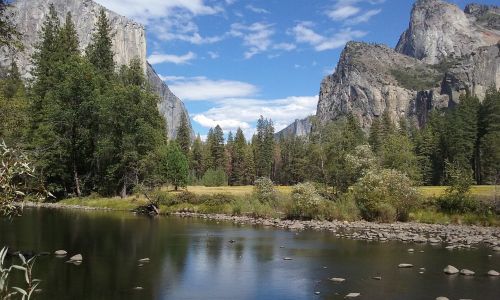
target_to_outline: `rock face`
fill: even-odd
[[[22,42],[24,46],[24,51],[16,55],[16,61],[23,77],[29,79],[32,71],[31,57],[34,52],[34,46],[39,40],[39,35],[44,20],[49,11],[49,7],[52,3],[62,22],[68,12],[72,14],[72,19],[74,23],[79,37],[81,50],[85,49],[89,43],[100,11],[104,7],[90,0],[15,0],[11,8],[13,15],[13,20],[22,36]],[[187,114],[183,104],[176,96],[172,94],[166,85],[158,76],[147,63],[146,56],[146,38],[144,26],[116,13],[106,9],[106,14],[110,21],[113,34],[113,50],[115,54],[115,62],[119,65],[128,64],[131,59],[139,58],[147,74],[150,84],[160,97],[159,109],[167,121],[169,138],[175,137],[181,113]],[[0,53],[0,65],[4,66],[10,64],[11,56],[4,48]]]
[[[275,134],[275,138],[278,139],[287,137],[292,136],[297,136],[299,137],[308,136],[312,129],[312,117],[307,117],[307,118],[299,120],[299,119],[295,120],[295,122],[294,122],[285,128]]]
[[[440,0],[417,0],[413,8],[409,28],[403,33],[395,50],[385,46],[353,42],[348,43],[342,53],[335,72],[324,79],[321,84],[317,113],[318,120],[323,124],[351,113],[358,118],[362,127],[368,130],[373,120],[387,111],[395,123],[404,117],[422,126],[427,120],[429,111],[435,108],[445,108],[458,103],[460,96],[468,92],[482,100],[488,88],[494,85],[500,87],[500,8],[494,6],[468,5],[463,12],[456,6]]]
[[[498,19],[493,21],[491,25],[485,20],[489,14],[498,16],[498,8],[485,6],[469,5],[465,11],[463,11],[455,5],[439,0],[418,0],[414,5],[412,12],[409,28],[403,33],[396,47],[396,51],[416,58],[428,63],[435,64],[447,58],[460,57],[473,52],[476,48],[496,44],[500,38],[500,32],[494,28],[498,28]]]

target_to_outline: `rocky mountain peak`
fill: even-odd
[[[482,26],[478,20],[477,16],[481,16],[493,14],[494,9],[486,6],[470,5],[468,10],[464,12],[456,5],[439,0],[418,0],[414,4],[408,29],[402,34],[396,47],[396,51],[419,59],[427,63],[434,64],[438,63],[447,58],[454,57],[459,57],[469,54],[479,47],[494,45],[500,40],[500,32],[493,26]]]

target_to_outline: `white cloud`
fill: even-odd
[[[354,6],[348,5],[345,6],[337,7],[327,11],[327,16],[336,21],[346,19],[352,16],[357,14],[360,10],[360,8]]]
[[[187,101],[198,101],[203,100],[210,101],[227,98],[238,97],[246,97],[254,95],[258,92],[258,88],[255,86],[249,83],[239,81],[225,80],[212,80],[202,76],[197,77],[165,77],[170,89],[181,99]]]
[[[247,51],[244,54],[245,59],[248,59],[252,57],[257,54],[264,52],[268,50],[272,44],[271,38],[275,32],[272,24],[270,24],[263,22],[257,22],[248,26],[240,23],[233,23],[230,30],[229,35],[234,37],[238,37],[243,39],[243,44],[247,47]]]
[[[372,17],[378,14],[383,10],[379,9],[373,9],[375,10],[370,10],[364,13],[346,21],[346,24],[351,25],[368,22]]]
[[[318,98],[318,96],[306,96],[300,97],[296,96],[292,96],[281,99],[274,99],[268,100],[245,98],[233,98],[218,100],[216,106],[200,114],[197,114],[192,118],[201,125],[207,128],[213,127],[218,124],[226,131],[230,130],[234,131],[239,127],[243,128],[247,138],[256,130],[248,124],[254,123],[261,115],[268,118],[272,118],[276,132],[284,128],[297,119],[301,119],[313,114],[315,114]]]
[[[344,28],[330,36],[324,36],[315,32],[312,27],[315,25],[311,22],[301,22],[294,27],[291,31],[295,38],[297,42],[310,44],[317,51],[322,51],[334,49],[344,46],[347,42],[357,38],[360,38],[366,35],[366,32],[358,30],[353,30],[350,28]]]
[[[358,5],[362,3],[367,3],[372,5],[376,5],[385,2],[385,0],[337,0],[333,7],[327,10],[326,9],[326,14],[331,20],[336,21],[343,21],[347,25],[352,25],[367,22],[374,16],[381,12],[381,9],[373,9],[363,12],[363,9]]]
[[[268,14],[271,13],[267,10],[263,8],[256,7],[250,4],[246,5],[246,9],[258,14]]]
[[[215,59],[219,58],[219,54],[216,52],[212,51],[208,51],[208,53],[207,53],[211,59]]]
[[[189,52],[183,55],[177,55],[169,54],[155,53],[151,54],[147,59],[149,63],[153,65],[158,64],[164,63],[185,64],[192,60],[196,58],[196,54],[193,53],[193,52]]]
[[[173,14],[172,12],[176,10],[186,11],[194,15],[211,15],[220,12],[220,7],[206,5],[204,0],[94,0],[109,9],[125,16],[137,19],[145,22],[152,19],[169,16]]]
[[[291,43],[281,43],[274,45],[273,48],[274,49],[278,50],[291,51],[295,49],[296,49],[296,45]]]

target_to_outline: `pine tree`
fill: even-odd
[[[264,118],[262,115],[257,122],[257,133],[253,142],[255,154],[254,157],[255,157],[256,175],[258,177],[271,177],[272,170],[272,166],[274,150],[274,129],[272,121]]]
[[[233,145],[232,157],[232,172],[230,178],[229,177],[230,184],[235,185],[245,185],[245,153],[247,145],[245,137],[243,131],[238,127],[235,137]]]
[[[225,156],[224,137],[222,129],[218,124],[214,129],[210,129],[207,139],[207,147],[209,158],[208,164],[208,168],[214,170],[225,170]]]
[[[478,137],[480,145],[479,157],[480,163],[480,176],[479,181],[483,184],[498,184],[500,181],[500,90],[490,89],[487,93],[480,110],[479,115],[479,132]]]
[[[182,113],[181,116],[180,124],[178,128],[177,136],[176,140],[182,151],[188,158],[191,145],[191,130],[190,130],[186,114]]]
[[[188,161],[177,142],[173,141],[166,147],[166,152],[164,158],[162,162],[162,169],[164,170],[165,176],[168,182],[173,185],[175,190],[177,191],[179,187],[186,187],[188,179]]]
[[[205,169],[204,165],[203,146],[199,133],[193,144],[192,150],[191,153],[191,169],[194,173],[195,176],[197,180],[201,179],[204,173]]]
[[[90,44],[87,47],[85,52],[88,59],[100,73],[108,80],[113,76],[115,68],[114,58],[114,54],[112,50],[113,44],[112,39],[113,35],[111,26],[104,9],[100,9],[99,15],[95,31],[92,36]]]

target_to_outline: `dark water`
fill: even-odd
[[[436,246],[405,244],[397,242],[381,243],[338,239],[328,232],[292,232],[260,227],[172,217],[151,219],[123,213],[41,210],[26,210],[23,216],[12,221],[0,220],[0,244],[23,250],[50,251],[65,249],[71,254],[81,253],[85,261],[78,267],[52,256],[40,257],[35,267],[35,276],[43,280],[41,287],[44,291],[34,299],[343,299],[348,292],[361,292],[361,299],[434,299],[438,296],[446,296],[451,299],[467,298],[474,299],[500,299],[500,278],[491,278],[484,275],[490,269],[500,270],[500,255],[487,249],[451,251]],[[445,276],[441,270],[448,264],[476,271],[476,277]],[[402,262],[415,264],[414,269],[398,269],[397,265]],[[338,284],[328,281],[329,277],[343,277],[347,279],[344,283]],[[148,256],[152,261],[139,268],[137,260]],[[418,267],[426,267],[426,272],[420,275]],[[383,276],[381,281],[372,280],[372,276]],[[410,247],[417,251],[413,254],[406,252]],[[141,291],[132,290],[136,286],[144,287]],[[292,257],[292,261],[285,261],[282,257]]]

